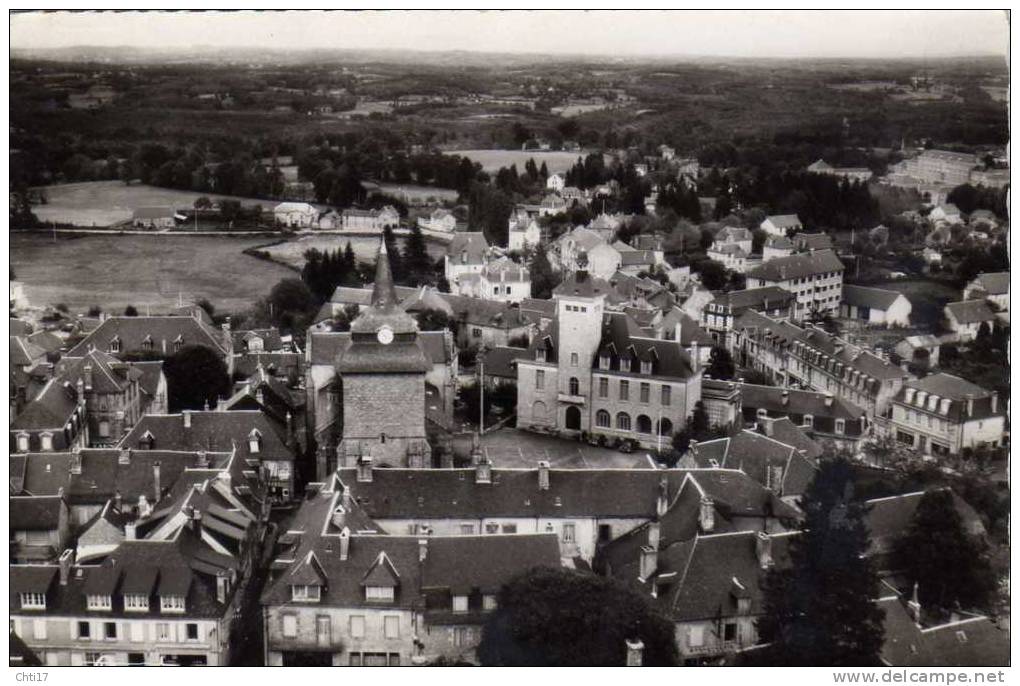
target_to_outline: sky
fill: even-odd
[[[1003,11],[660,11],[594,12],[548,11],[433,12],[420,11],[308,12],[231,12],[31,13],[10,15],[10,42],[13,49],[82,46],[119,46],[185,48],[196,46],[246,47],[453,50],[492,52],[658,56],[933,58],[972,55],[1007,55],[1009,28]]]

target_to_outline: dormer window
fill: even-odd
[[[537,348],[536,351],[536,361],[541,362],[546,362],[546,350],[543,348]]]
[[[181,613],[185,612],[185,599],[183,596],[175,595],[160,596],[161,612],[168,613]]]
[[[365,586],[366,601],[393,603],[395,598],[395,591],[394,587],[386,586]]]
[[[181,335],[178,335],[172,343],[172,349],[174,353],[179,352],[183,346],[183,339]]]
[[[640,364],[641,374],[652,374],[653,365],[651,361],[642,360]]]
[[[46,597],[45,593],[32,592],[20,593],[21,609],[37,609],[46,610]]]
[[[18,452],[25,453],[29,451],[29,435],[25,433],[17,434],[17,446]]]
[[[250,453],[254,454],[258,454],[261,452],[262,444],[262,434],[257,430],[252,430],[248,437],[249,449]]]
[[[132,612],[145,612],[149,610],[149,597],[143,594],[124,594],[124,605],[125,611]]]
[[[248,345],[248,351],[259,351],[263,350],[263,339],[259,337],[254,337],[249,340]]]
[[[603,370],[609,370],[611,365],[611,357],[608,353],[600,354],[599,361],[599,368]]]
[[[292,600],[298,602],[319,602],[321,598],[321,587],[317,585],[292,585]]]
[[[119,336],[115,336],[111,340],[109,344],[109,353],[120,353],[122,348],[121,340],[120,340]]]
[[[497,609],[497,599],[495,595],[485,594],[483,597],[483,610],[488,611],[492,611]]]
[[[626,354],[621,356],[620,361],[620,370],[630,372],[632,367],[631,357]]]
[[[53,434],[47,432],[40,435],[41,441],[41,451],[53,451]]]
[[[154,348],[154,343],[151,336],[147,335],[143,340],[141,344],[142,349],[146,351],[152,351]]]
[[[813,415],[805,414],[803,418],[803,425],[810,428],[813,427]]]
[[[837,434],[843,434],[845,431],[845,419],[835,419],[835,430]]]
[[[108,611],[112,610],[112,597],[109,595],[87,595],[87,609],[91,611]]]
[[[146,431],[138,442],[138,448],[144,450],[154,450],[156,442],[152,432]]]
[[[468,600],[468,595],[453,595],[453,612],[458,613],[465,613],[469,611]]]

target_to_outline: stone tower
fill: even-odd
[[[582,271],[567,277],[554,291],[558,332],[558,370],[557,379],[559,398],[557,425],[560,429],[577,430],[588,430],[589,416],[588,405],[577,398],[591,398],[591,383],[593,362],[601,340],[605,300],[609,284]]]
[[[351,324],[350,340],[338,354],[334,365],[342,383],[343,426],[341,440],[337,448],[337,465],[351,467],[364,457],[371,457],[374,465],[422,467],[431,466],[431,452],[426,439],[425,422],[425,374],[432,367],[419,341],[417,323],[398,303],[386,248],[383,241],[379,249],[371,304],[358,315]]]

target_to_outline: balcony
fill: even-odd
[[[586,401],[585,396],[560,392],[557,397],[557,398],[560,403],[576,405],[585,405]]]

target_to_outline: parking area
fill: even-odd
[[[547,460],[553,468],[566,469],[628,468],[651,468],[652,464],[647,455],[647,451],[639,449],[629,454],[572,440],[524,431],[514,428],[506,428],[493,431],[481,437],[481,446],[495,466],[501,468],[532,468],[541,460]]]

